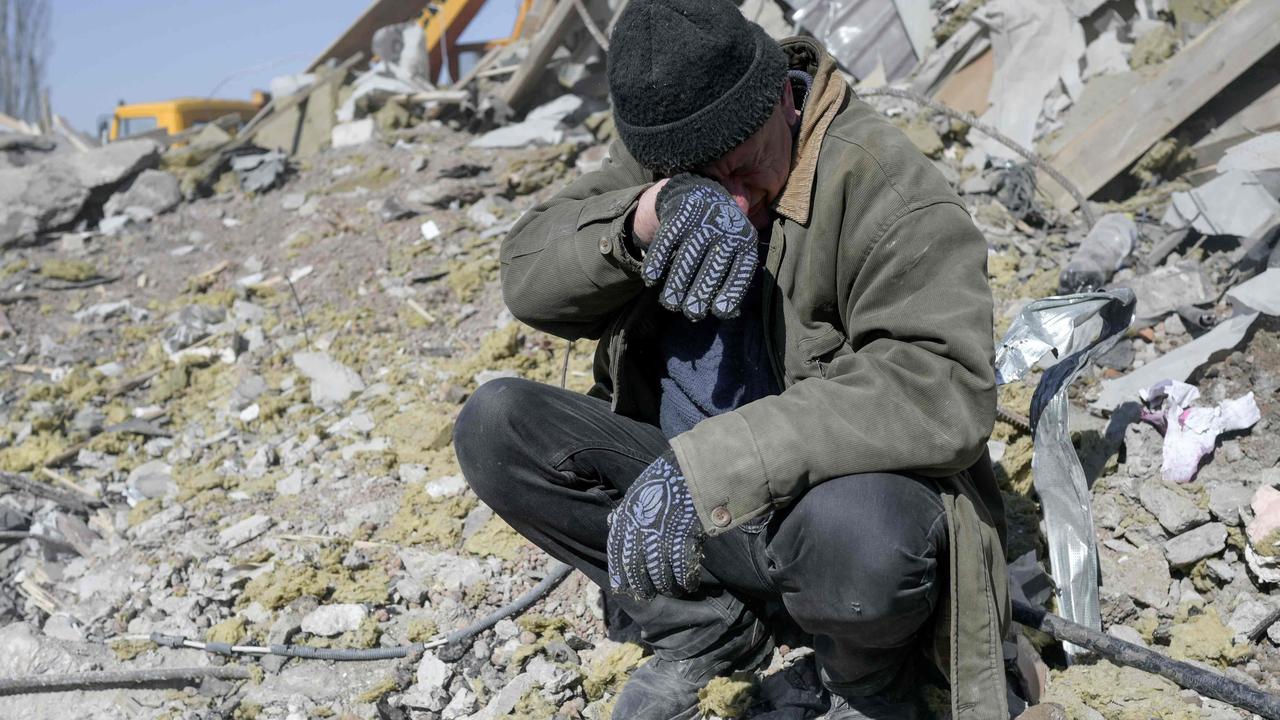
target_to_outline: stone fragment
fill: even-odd
[[[281,205],[282,209],[290,211],[297,210],[303,206],[307,200],[307,195],[303,192],[286,193],[281,200]]]
[[[1126,554],[1116,553],[1108,548],[1100,551],[1102,574],[1102,589],[1104,594],[1127,596],[1143,606],[1159,608],[1168,603],[1168,589],[1172,581],[1168,563],[1159,547],[1150,545]]]
[[[1173,567],[1182,568],[1190,566],[1203,559],[1217,555],[1225,548],[1227,534],[1225,525],[1219,522],[1212,522],[1182,534],[1168,541],[1165,547],[1166,558]]]
[[[1126,625],[1112,625],[1106,629],[1107,634],[1126,642],[1137,645],[1141,647],[1145,647],[1146,643],[1139,631]]]
[[[417,213],[413,210],[406,207],[398,200],[392,196],[388,196],[379,201],[373,201],[371,205],[378,215],[380,220],[385,223],[412,217]]]
[[[301,619],[301,631],[311,634],[329,637],[339,635],[345,632],[356,630],[369,614],[362,604],[332,604],[318,607]]]
[[[230,549],[251,541],[266,532],[274,523],[271,517],[260,514],[255,514],[236,523],[222,530],[219,534],[219,540],[225,548]]]
[[[139,499],[151,499],[169,496],[176,494],[177,488],[171,475],[172,466],[160,460],[154,460],[141,464],[133,469],[126,480],[126,488]]]
[[[86,152],[62,155],[50,160],[50,164],[60,164],[69,170],[83,187],[93,190],[117,184],[147,168],[158,167],[161,149],[160,144],[148,139],[133,139],[110,143]]]
[[[1233,632],[1238,640],[1250,632],[1269,616],[1274,609],[1273,604],[1265,600],[1248,598],[1240,602],[1230,616],[1227,625]]]
[[[442,720],[457,720],[469,716],[475,711],[477,704],[476,694],[464,686],[454,693],[448,704],[441,713]]]
[[[333,406],[344,402],[352,395],[365,389],[365,384],[357,373],[323,352],[302,352],[293,354],[293,362],[300,372],[310,380],[311,402],[323,406]]]
[[[416,674],[417,686],[428,689],[439,689],[446,688],[453,675],[452,668],[430,651],[425,651],[419,663]]]
[[[428,495],[433,498],[449,497],[460,493],[466,490],[467,484],[462,475],[442,476],[427,483],[425,489]]]
[[[64,612],[58,612],[51,615],[43,626],[43,633],[47,636],[70,642],[83,642],[86,638],[83,628],[76,619]]]
[[[1241,522],[1240,509],[1249,506],[1254,491],[1248,486],[1235,483],[1221,482],[1212,484],[1208,488],[1208,500],[1209,508],[1215,518],[1230,526],[1239,526]]]
[[[426,186],[415,189],[406,194],[405,201],[410,207],[417,208],[427,207],[446,208],[454,204],[467,205],[483,197],[481,186],[474,180],[442,177]]]
[[[128,208],[144,208],[151,213],[157,215],[167,212],[177,206],[183,200],[179,180],[173,174],[161,170],[145,169],[135,177],[127,189],[112,196],[104,206],[105,215],[110,216],[124,214]]]
[[[303,488],[303,471],[299,470],[295,470],[276,482],[276,491],[278,495],[289,496],[300,494]]]
[[[248,193],[258,193],[265,192],[283,183],[288,170],[288,157],[282,152],[274,150],[268,152],[235,157],[231,163],[231,168],[235,172],[242,190]]]
[[[1210,520],[1209,511],[1197,506],[1195,502],[1183,493],[1167,483],[1157,480],[1151,480],[1142,484],[1139,493],[1140,502],[1160,523],[1170,534],[1179,535]]]
[[[70,223],[76,218],[90,195],[90,190],[80,183],[71,171],[58,165],[40,165],[15,168],[0,168],[0,249],[7,249],[16,245],[32,242],[39,233],[55,229]]]

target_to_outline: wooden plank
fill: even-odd
[[[354,21],[345,31],[308,66],[307,71],[313,72],[329,60],[341,61],[356,54],[369,52],[374,33],[385,26],[417,19],[427,3],[423,0],[374,0],[361,16]]]
[[[942,84],[934,98],[947,106],[978,116],[983,115],[990,105],[989,96],[994,74],[994,52],[988,49],[974,60],[949,76]]]
[[[1155,143],[1167,135],[1226,86],[1280,44],[1280,3],[1275,0],[1241,0],[1227,11],[1217,22],[1176,55],[1164,63],[1151,81],[1141,86],[1071,138],[1048,160],[1081,188],[1086,197],[1095,193],[1139,158]],[[1077,205],[1067,192],[1046,184],[1045,189],[1051,194],[1056,205],[1066,211]]]
[[[552,56],[567,32],[581,22],[571,0],[560,0],[532,44],[528,55],[515,74],[502,89],[500,97],[509,107],[516,109],[529,95],[538,83]]]

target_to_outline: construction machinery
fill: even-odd
[[[172,137],[192,128],[227,117],[239,120],[235,124],[247,123],[263,106],[268,99],[265,93],[255,92],[253,98],[247,101],[191,97],[155,102],[125,104],[121,101],[109,119],[103,118],[99,124],[99,134],[104,142],[133,137],[148,136]]]

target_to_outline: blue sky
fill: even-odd
[[[207,95],[217,87],[218,97],[247,99],[254,88],[265,89],[273,76],[301,71],[370,4],[365,0],[52,0],[52,50],[47,77],[53,108],[81,130],[94,134],[99,115],[108,114],[117,101],[138,102]],[[520,0],[490,0],[462,39],[484,39],[509,33]]]

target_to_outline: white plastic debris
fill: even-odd
[[[358,145],[374,140],[377,136],[377,127],[374,118],[367,118],[335,125],[331,132],[331,140],[333,148],[339,148]]]
[[[430,220],[423,223],[420,228],[423,239],[427,241],[432,241],[440,237],[441,231],[435,222]]]
[[[1166,481],[1184,483],[1193,479],[1203,458],[1213,451],[1218,437],[1223,433],[1252,427],[1261,417],[1252,391],[1234,400],[1226,400],[1211,408],[1192,406],[1201,394],[1196,387],[1180,381],[1164,380],[1142,392],[1141,396],[1148,408],[1142,418],[1164,431],[1162,474]]]
[[[565,134],[561,124],[566,118],[579,110],[583,103],[583,99],[575,95],[566,94],[529,112],[524,121],[495,129],[471,141],[468,146],[480,148],[515,148],[533,145],[554,145],[563,141]]]

